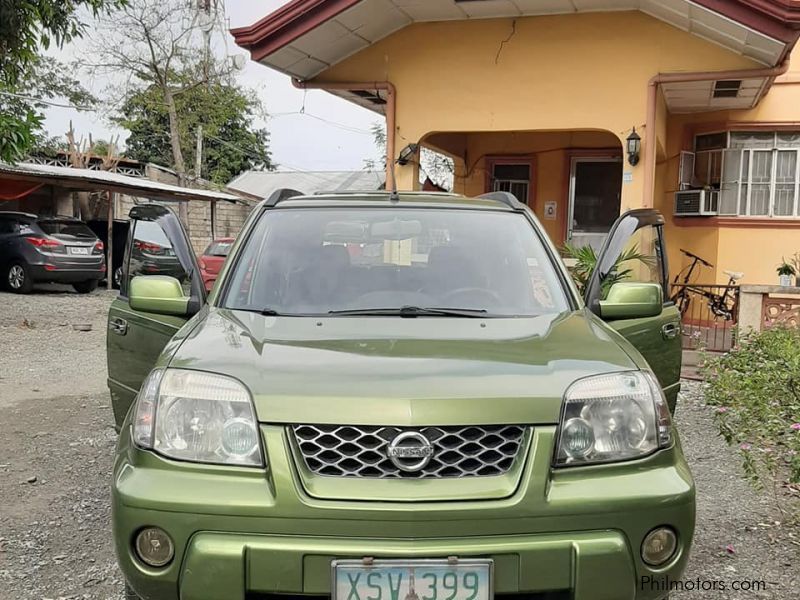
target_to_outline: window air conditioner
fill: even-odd
[[[675,192],[675,199],[674,216],[715,216],[718,214],[719,190],[686,190]]]

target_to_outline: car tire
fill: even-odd
[[[123,270],[121,266],[114,270],[113,275],[112,285],[114,289],[120,289],[123,275]]]
[[[141,599],[126,582],[124,588],[124,594],[123,598],[126,600],[141,600]]]
[[[98,285],[98,280],[94,279],[85,281],[73,283],[72,286],[78,293],[83,294],[89,293],[97,289]]]
[[[33,280],[31,276],[30,269],[27,264],[21,261],[13,261],[8,264],[4,270],[4,278],[3,282],[6,288],[13,293],[26,294],[31,292],[33,287]]]

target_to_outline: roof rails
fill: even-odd
[[[378,190],[323,190],[314,192],[314,195],[353,195],[376,196],[384,196],[392,194],[390,190],[380,189]],[[452,192],[431,191],[415,190],[411,190],[405,191],[401,190],[397,192],[401,195],[425,195],[454,197],[462,195]]]
[[[506,205],[513,209],[517,210],[523,208],[524,206],[512,193],[504,191],[494,191],[477,196],[478,199],[492,200]]]
[[[515,210],[519,210],[525,207],[511,192],[497,191],[477,196],[478,199],[494,201],[505,205]],[[288,199],[300,196],[307,196],[302,192],[289,188],[280,188],[272,193],[264,202],[264,206],[269,207],[274,207],[281,202]],[[379,195],[384,196],[390,193],[385,190],[356,191],[348,190],[346,191],[320,192],[313,193],[317,196],[328,195]],[[436,195],[450,197],[460,197],[459,194],[448,192],[408,192],[409,194],[428,195]]]

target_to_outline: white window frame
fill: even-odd
[[[740,149],[740,171],[737,194],[737,206],[738,216],[745,217],[785,219],[798,219],[798,196],[800,192],[800,148],[775,147],[771,149],[765,148],[746,148]],[[774,215],[775,196],[778,183],[777,178],[778,158],[779,152],[793,152],[795,156],[795,175],[794,182],[795,186],[792,213],[788,215]],[[767,214],[752,214],[753,166],[753,155],[757,152],[770,152],[771,156],[768,209]],[[744,213],[740,212],[741,192],[742,183],[747,185],[747,194]],[[747,165],[747,174],[743,173],[744,158],[745,152],[748,156]],[[763,182],[754,184],[763,186]]]
[[[737,181],[732,182],[735,186],[736,213],[728,215],[746,218],[764,218],[789,220],[800,218],[800,147],[781,145],[778,135],[779,131],[770,132],[773,136],[772,147],[731,147],[734,134],[739,132],[728,132],[727,139],[727,148],[695,151],[695,155],[714,152],[721,152],[720,187],[720,193],[725,183],[725,159],[733,152],[738,151],[739,172]],[[791,215],[775,215],[775,201],[777,188],[778,158],[780,152],[794,152],[795,159],[794,193],[792,211]],[[771,152],[771,163],[770,168],[768,209],[767,214],[752,214],[753,166],[753,157],[755,152]],[[742,185],[747,185],[747,190],[744,213],[741,211]],[[709,181],[712,170],[712,160],[709,156],[706,182]],[[745,154],[747,158],[747,173],[743,170]],[[754,185],[764,185],[764,182],[759,182]]]

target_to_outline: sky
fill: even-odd
[[[216,42],[218,54],[243,54],[247,59],[246,66],[239,76],[240,83],[256,91],[270,116],[264,124],[270,133],[270,147],[273,159],[282,170],[362,170],[365,159],[377,159],[377,152],[368,128],[374,123],[384,121],[381,116],[322,91],[314,90],[302,91],[293,87],[289,77],[250,60],[248,52],[236,46],[231,35],[227,35]],[[45,126],[50,136],[63,136],[72,120],[77,136],[87,138],[90,132],[95,139],[108,139],[117,133],[123,141],[127,134],[108,120],[108,110],[84,112],[66,108],[49,108],[46,114]],[[251,25],[289,0],[224,0],[230,28]],[[77,41],[62,50],[49,52],[67,62],[80,57],[85,43]],[[101,99],[110,81],[82,77],[82,82]],[[304,108],[305,115],[284,113],[299,113]]]

